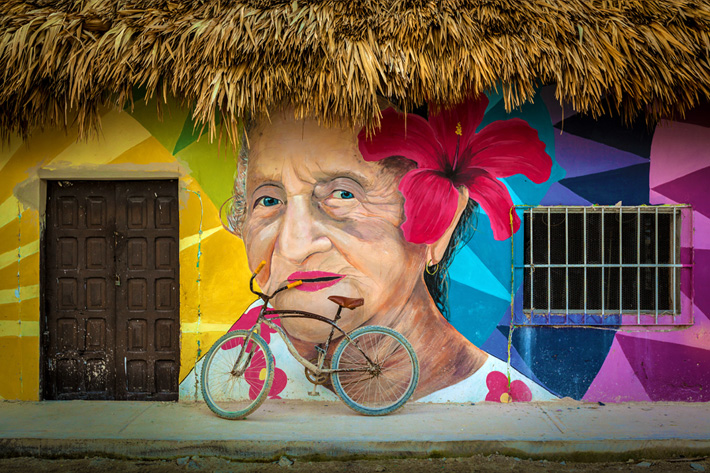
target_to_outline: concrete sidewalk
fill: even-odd
[[[258,461],[272,460],[284,455],[306,459],[421,456],[439,455],[448,456],[498,453],[527,458],[558,460],[625,460],[629,458],[667,458],[674,455],[703,456],[710,454],[710,403],[668,403],[597,404],[568,402],[504,404],[480,403],[475,405],[410,403],[393,415],[382,417],[365,417],[353,413],[341,403],[268,400],[254,413],[243,421],[227,421],[214,416],[203,403],[169,403],[78,401],[48,402],[0,402],[0,456],[82,457],[92,455],[135,458],[172,458],[188,455],[219,456]]]

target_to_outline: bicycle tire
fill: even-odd
[[[248,347],[251,357],[243,359],[250,365],[244,368],[243,376],[235,376],[231,372],[241,351],[245,346],[243,341],[250,335],[249,331],[238,330],[229,332],[218,339],[206,354],[202,365],[201,380],[203,398],[210,409],[218,416],[230,420],[243,419],[257,409],[266,399],[274,378],[274,358],[267,344],[261,336],[255,333],[251,334],[251,341]]]
[[[357,329],[339,343],[333,355],[331,365],[333,369],[365,368],[370,364],[357,347],[364,351],[371,360],[379,365],[380,373],[348,372],[334,371],[331,376],[333,386],[337,394],[349,408],[361,414],[373,416],[390,414],[403,406],[415,391],[419,376],[419,367],[417,357],[410,343],[398,332],[388,327],[368,326]]]

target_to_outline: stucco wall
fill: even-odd
[[[624,129],[614,118],[592,119],[575,115],[569,107],[561,108],[544,88],[535,102],[512,114],[506,114],[497,96],[491,96],[482,125],[516,116],[524,119],[536,130],[554,164],[548,181],[538,185],[518,174],[504,180],[516,205],[612,205],[620,201],[627,205],[690,203],[694,206],[692,247],[684,249],[693,255],[693,283],[683,295],[693,302],[694,325],[687,327],[515,327],[511,338],[510,365],[533,384],[555,396],[596,401],[707,401],[710,390],[710,352],[708,348],[710,305],[706,288],[710,271],[710,222],[705,184],[710,181],[710,135],[707,108],[699,110],[682,122],[663,122],[653,131],[642,125]],[[178,178],[180,183],[181,399],[199,398],[194,376],[189,377],[197,361],[220,335],[226,332],[254,299],[245,286],[249,276],[243,242],[220,227],[218,207],[231,195],[237,160],[228,144],[210,144],[206,136],[197,141],[187,110],[170,103],[159,122],[154,106],[138,103],[132,111],[109,111],[102,116],[103,135],[87,142],[75,142],[74,134],[52,131],[36,132],[26,144],[16,139],[0,151],[0,358],[0,399],[39,400],[40,237],[45,200],[43,179],[113,179]],[[480,214],[475,237],[458,253],[450,272],[451,324],[468,340],[503,362],[509,361],[511,243],[494,240],[486,214]],[[293,388],[282,392],[307,398],[304,391]]]

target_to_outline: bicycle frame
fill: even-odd
[[[269,301],[278,293],[301,284],[292,283],[278,289],[270,296],[253,289],[253,282],[261,267],[259,267],[252,276],[250,280],[250,290],[265,302],[254,325],[249,331],[249,336],[244,342],[244,347],[248,346],[253,333],[260,334],[261,324],[264,323],[278,334],[286,345],[288,350],[295,359],[307,369],[316,375],[327,374],[335,372],[369,372],[375,364],[350,336],[337,325],[343,307],[339,306],[334,321],[318,314],[297,310],[277,310],[268,308]],[[323,347],[316,345],[319,355],[319,364],[321,364],[324,357],[328,350],[336,330],[350,341],[362,354],[371,366],[370,368],[354,369],[336,369],[319,367],[302,357],[281,327],[272,321],[284,318],[308,318],[331,325],[331,331]],[[246,350],[242,350],[235,362],[232,373],[236,375],[241,375],[243,370],[238,369]],[[274,316],[267,319],[268,315]]]

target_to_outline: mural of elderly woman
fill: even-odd
[[[442,109],[427,120],[416,115],[399,113],[390,107],[383,112],[380,129],[372,136],[344,127],[322,127],[314,120],[297,120],[287,111],[247,127],[249,149],[241,153],[231,223],[237,234],[243,238],[251,268],[263,260],[268,263],[256,280],[268,294],[287,282],[300,279],[305,283],[293,290],[282,292],[272,301],[274,308],[301,308],[333,317],[336,308],[327,296],[363,297],[364,306],[345,313],[339,325],[348,331],[367,324],[393,327],[410,341],[420,360],[420,382],[413,398],[428,401],[526,400],[550,398],[550,393],[514,370],[503,376],[507,365],[473,345],[447,321],[447,270],[458,246],[465,243],[472,233],[472,219],[479,205],[489,216],[495,239],[506,239],[521,226],[506,187],[498,178],[522,173],[535,183],[544,182],[550,175],[551,161],[535,130],[521,119],[497,121],[477,132],[488,102],[483,95],[449,110]],[[309,359],[316,356],[315,345],[327,339],[329,326],[305,319],[284,319],[282,324],[300,353]],[[294,393],[284,386],[303,378],[302,368],[292,373],[275,348],[276,361],[286,372],[270,394]]]

